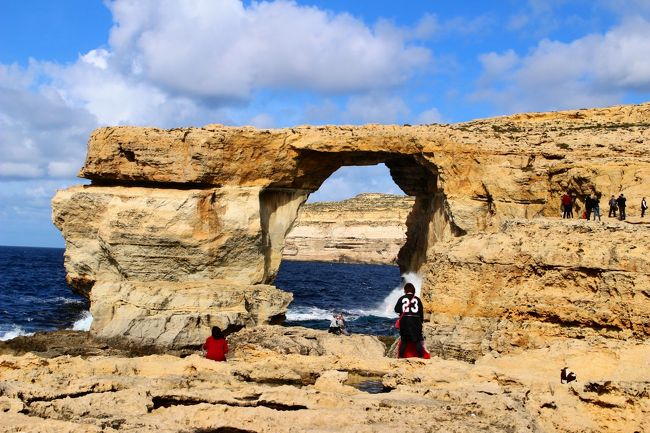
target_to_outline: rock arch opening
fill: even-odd
[[[300,210],[311,193],[317,191],[330,176],[342,167],[385,164],[395,185],[407,196],[412,198],[412,205],[403,222],[406,226],[406,235],[395,261],[402,273],[417,273],[426,259],[426,250],[432,243],[464,233],[449,219],[444,192],[438,188],[438,167],[417,155],[407,155],[384,152],[362,152],[358,151],[329,153],[309,150],[302,153],[297,165],[297,175],[292,181],[292,185],[278,183],[267,188],[260,193],[260,203],[263,239],[265,254],[265,282],[271,283],[275,277],[281,260],[286,238],[293,226]],[[342,261],[355,261],[353,257],[346,257]]]
[[[352,327],[355,332],[390,335],[392,331],[392,306],[399,295],[400,277],[416,280],[420,266],[424,263],[428,246],[452,233],[446,219],[445,196],[438,188],[438,170],[434,165],[418,161],[415,157],[391,154],[355,153],[342,159],[351,165],[341,164],[340,155],[314,155],[309,153],[307,166],[314,167],[313,159],[319,159],[324,168],[318,180],[311,187],[327,188],[328,180],[349,167],[384,167],[384,172],[367,170],[366,174],[385,175],[395,187],[394,192],[402,191],[403,197],[370,192],[342,200],[307,203],[311,190],[279,188],[266,190],[261,193],[262,225],[269,232],[264,234],[269,282],[293,294],[294,300],[288,311],[288,324],[320,328],[325,328],[335,311],[345,312],[354,320]],[[320,295],[313,297],[312,292]],[[336,187],[343,187],[339,182]]]

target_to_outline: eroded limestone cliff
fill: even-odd
[[[66,238],[66,266],[70,283],[91,298],[94,335],[180,346],[200,341],[213,323],[231,329],[270,322],[281,317],[292,296],[271,287],[288,233],[304,200],[339,166],[385,163],[397,185],[415,201],[406,221],[406,240],[396,259],[402,271],[420,272],[424,280],[422,292],[427,304],[427,318],[436,325],[432,335],[443,352],[474,359],[479,353],[504,352],[520,347],[539,347],[546,338],[568,338],[594,334],[601,338],[646,339],[649,262],[637,258],[650,252],[647,224],[629,228],[624,221],[593,229],[584,222],[548,221],[559,216],[559,196],[566,191],[578,196],[577,210],[580,214],[586,193],[626,194],[629,214],[637,213],[640,201],[650,188],[650,104],[588,110],[524,114],[451,125],[391,126],[328,126],[262,130],[209,125],[205,127],[164,130],[153,128],[115,127],[97,129],[91,137],[82,176],[93,184],[59,192],[53,201],[53,219]]]

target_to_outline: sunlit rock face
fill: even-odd
[[[406,241],[406,220],[414,204],[414,197],[385,194],[367,193],[339,202],[326,202],[305,204],[300,210],[292,229],[286,237],[283,258],[290,260],[336,262],[376,264],[395,264],[399,251]]]
[[[272,283],[280,262],[285,241],[302,203],[340,166],[385,163],[396,183],[415,203],[406,219],[406,238],[396,260],[403,272],[419,272],[425,280],[422,290],[429,317],[446,344],[461,334],[468,353],[530,344],[514,337],[522,326],[543,328],[540,342],[549,335],[564,337],[579,336],[583,329],[604,336],[643,337],[649,330],[640,325],[644,314],[632,313],[614,324],[588,316],[607,312],[615,304],[629,313],[633,303],[647,301],[648,267],[644,264],[628,267],[637,251],[649,251],[647,225],[624,237],[638,249],[618,249],[605,260],[591,262],[586,252],[622,241],[611,229],[587,230],[587,222],[543,221],[560,216],[559,199],[566,190],[576,196],[576,214],[583,212],[585,194],[602,192],[601,213],[606,211],[606,198],[623,192],[628,198],[628,215],[638,215],[641,198],[650,190],[650,104],[589,110],[524,114],[451,125],[393,126],[332,126],[261,130],[214,125],[170,130],[132,127],[99,128],[90,138],[86,162],[80,174],[93,184],[59,192],[53,201],[53,218],[66,240],[66,266],[70,283],[91,299],[93,314],[100,318],[90,331],[107,337],[125,335],[136,341],[151,339],[171,345],[202,341],[207,324],[246,326],[269,322],[281,317],[291,296],[277,290],[277,302],[264,304],[265,314],[256,314],[257,303],[244,295]],[[174,321],[173,299],[199,283],[213,286],[214,304],[207,305],[200,318]],[[154,309],[157,317],[171,317],[166,327],[154,326],[136,336],[127,333],[149,319]],[[239,305],[221,306],[216,298],[230,296],[229,284],[244,292]],[[591,282],[578,290],[593,290],[577,302],[568,302],[577,287],[569,282],[585,276]],[[560,262],[550,244],[562,245],[565,239],[581,239]],[[157,302],[144,303],[156,281],[167,291]],[[514,331],[500,333],[504,340],[496,344],[493,327],[505,326]],[[101,302],[94,291],[101,287],[103,300],[112,290],[116,300]],[[194,318],[192,302],[185,302],[181,313]],[[624,282],[611,283],[612,272],[625,272]],[[537,268],[530,268],[531,252],[537,250]],[[614,288],[624,287],[623,293],[606,295]],[[623,222],[613,224],[623,232],[629,229]],[[206,296],[202,285],[196,296]],[[532,301],[544,294],[544,303]]]

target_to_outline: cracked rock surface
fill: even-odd
[[[11,354],[5,342],[0,360],[0,431],[13,432],[370,432],[418,431],[559,432],[629,432],[650,430],[650,381],[647,377],[649,345],[607,341],[563,341],[547,347],[495,357],[489,355],[478,358],[474,364],[440,358],[399,360],[378,355],[362,357],[348,352],[348,337],[328,337],[325,332],[315,331],[317,339],[334,338],[330,346],[340,343],[338,353],[302,355],[283,348],[284,344],[265,345],[246,333],[232,338],[233,356],[223,363],[208,360],[195,353],[185,357],[163,354],[129,357],[104,347],[104,354],[82,355],[78,346],[78,355]],[[300,340],[283,328],[265,327],[264,335],[301,345]],[[578,381],[560,385],[559,370],[567,364],[577,373]],[[376,344],[370,338],[354,341],[357,346],[372,348]],[[311,330],[300,338],[315,337]]]

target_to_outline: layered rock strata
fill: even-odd
[[[566,223],[566,229],[535,222],[530,225],[507,224],[513,219],[553,218],[559,216],[559,198],[566,190],[578,197],[576,212],[582,212],[584,196],[593,192],[628,196],[628,214],[635,214],[650,185],[650,104],[589,110],[527,114],[448,125],[337,127],[333,126],[262,130],[215,125],[171,130],[128,127],[100,128],[92,134],[82,175],[93,183],[58,193],[53,202],[53,219],[66,238],[66,264],[69,282],[91,298],[93,314],[106,319],[94,322],[91,332],[106,336],[127,335],[135,341],[147,338],[176,345],[200,341],[211,324],[236,327],[269,322],[281,317],[291,296],[268,286],[277,272],[286,236],[307,196],[340,166],[385,163],[397,185],[415,201],[406,221],[406,240],[396,259],[402,271],[419,272],[424,278],[423,292],[429,319],[448,328],[448,333],[471,331],[485,351],[494,345],[489,335],[503,317],[512,328],[559,326],[549,333],[570,337],[585,328],[607,338],[613,335],[607,320],[589,318],[586,312],[613,311],[615,305],[623,305],[626,312],[635,310],[627,303],[644,299],[648,275],[647,266],[626,267],[635,253],[621,248],[586,272],[579,247],[566,269],[557,266],[553,253],[537,253],[538,266],[531,272],[529,250],[578,235],[587,250],[617,237],[609,231],[582,232],[581,224]],[[568,304],[562,314],[552,317],[544,305],[564,305],[570,280],[586,276],[590,283],[584,286],[600,294],[586,298],[588,304]],[[507,260],[483,261],[482,255],[448,257],[444,254],[459,245],[461,250],[481,242],[492,249],[502,248]],[[647,328],[638,325],[642,317],[635,313],[613,325],[629,338],[647,338]],[[210,289],[215,293],[212,303],[181,302],[183,307],[176,310],[175,296],[204,297]],[[244,293],[263,293],[258,301],[244,294],[236,305],[216,300],[231,297],[229,285]],[[641,226],[635,241],[639,251],[647,251],[647,226]],[[538,296],[540,276],[544,283],[545,304],[527,303]],[[143,302],[159,286],[161,302]],[[622,284],[623,294],[599,295]],[[622,279],[620,283],[609,283],[609,278]],[[101,302],[94,290],[102,291]],[[530,245],[520,249],[518,242]]]
[[[382,264],[396,263],[398,253],[406,240],[406,219],[414,204],[414,197],[372,193],[368,193],[338,202],[326,202],[305,204],[299,211],[297,218],[285,241],[283,257],[290,260]]]
[[[429,348],[438,355],[473,361],[486,353],[502,353],[523,348],[539,348],[566,337],[583,339],[598,336],[620,340],[646,340],[650,334],[650,239],[648,227],[613,222],[601,224],[591,221],[575,221],[542,219],[530,220],[515,219],[503,221],[497,231],[459,238],[430,248],[428,259],[422,271],[424,276],[423,286],[430,289],[423,292],[423,300],[431,312],[427,329]]]

